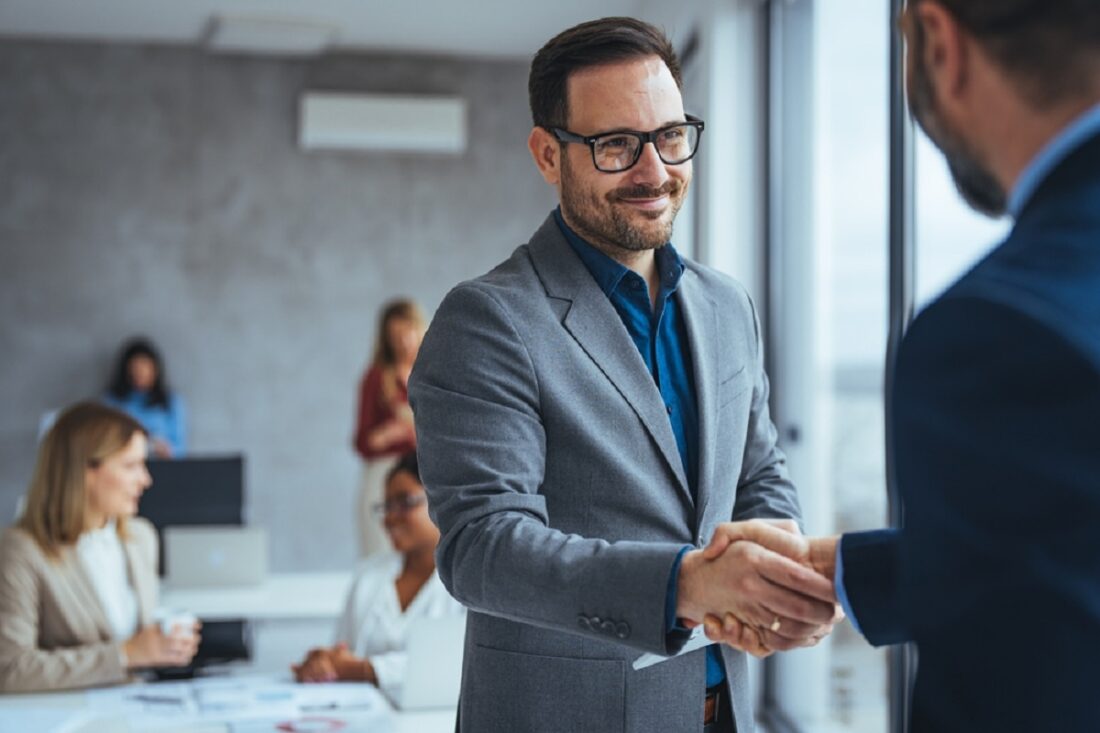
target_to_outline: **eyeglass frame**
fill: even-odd
[[[632,130],[613,130],[586,136],[569,131],[563,128],[553,127],[548,129],[559,143],[573,143],[584,144],[589,147],[593,164],[596,170],[605,173],[622,173],[634,167],[640,159],[645,144],[652,142],[659,158],[665,165],[681,165],[689,161],[696,155],[705,125],[702,119],[690,114],[685,114],[685,121],[673,123],[648,132],[643,132]],[[595,144],[598,139],[614,135],[630,135],[640,140],[634,159],[628,166],[614,170],[606,170],[600,167],[596,160]],[[689,156],[677,162],[666,161],[656,143],[658,135],[671,129],[683,126],[695,127],[698,136],[694,148]]]
[[[407,494],[403,495],[399,503],[394,500],[389,500],[371,505],[371,511],[377,516],[383,517],[391,513],[407,514],[415,510],[422,505],[427,503],[428,499],[425,493]]]

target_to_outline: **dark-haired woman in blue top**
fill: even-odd
[[[157,349],[147,338],[134,338],[127,342],[121,351],[115,371],[104,398],[105,403],[123,410],[139,421],[149,434],[151,454],[163,458],[181,456],[186,450],[186,414],[182,398],[169,389],[162,360]]]

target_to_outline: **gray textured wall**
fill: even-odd
[[[37,421],[42,412],[100,392],[119,342],[135,332],[151,335],[165,352],[170,379],[191,406],[191,445],[198,454],[242,450],[248,457],[249,515],[272,533],[272,567],[282,570],[347,567],[354,555],[351,509],[360,464],[350,449],[357,381],[370,350],[377,307],[389,297],[409,293],[432,310],[452,284],[488,269],[526,239],[555,202],[527,156],[526,64],[366,55],[291,61],[214,57],[195,50],[111,45],[4,42],[0,44],[0,524],[9,522],[32,469]],[[304,89],[459,94],[469,101],[471,142],[462,158],[386,154],[306,153],[296,148],[297,99]]]

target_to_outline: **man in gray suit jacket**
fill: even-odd
[[[440,577],[454,596],[469,607],[459,728],[479,732],[752,731],[744,654],[728,647],[705,647],[638,670],[632,663],[644,652],[675,656],[705,613],[730,613],[765,632],[773,650],[811,644],[828,632],[833,615],[832,583],[808,568],[752,542],[736,542],[713,561],[698,550],[723,523],[756,518],[787,519],[786,531],[765,525],[754,529],[795,539],[799,508],[769,414],[759,326],[751,300],[734,280],[679,257],[669,242],[673,221],[687,191],[703,122],[684,114],[677,57],[659,30],[630,18],[608,18],[571,28],[549,41],[533,60],[529,84],[534,124],[528,145],[541,175],[558,190],[561,204],[529,241],[492,272],[456,287],[442,303],[422,345],[410,383],[424,483],[442,536],[437,555]]]

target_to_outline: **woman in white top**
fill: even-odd
[[[152,482],[145,466],[148,439],[140,423],[118,410],[96,403],[82,403],[62,412],[41,444],[24,511],[16,524],[0,535],[0,692],[15,692],[62,689],[123,682],[137,668],[186,665],[194,655],[198,642],[197,627],[165,634],[151,622],[157,595],[157,538],[150,523],[135,516],[140,497]]]
[[[376,554],[363,562],[349,591],[343,615],[337,626],[335,647],[312,649],[303,662],[292,667],[297,679],[304,682],[341,680],[366,681],[378,686],[393,699],[399,698],[405,670],[405,651],[410,623],[420,619],[464,615],[465,609],[448,594],[436,572],[434,553],[440,534],[428,515],[426,494],[420,481],[416,456],[415,451],[402,457],[388,474],[385,487],[385,502],[375,507],[383,516],[383,523],[395,552]]]

